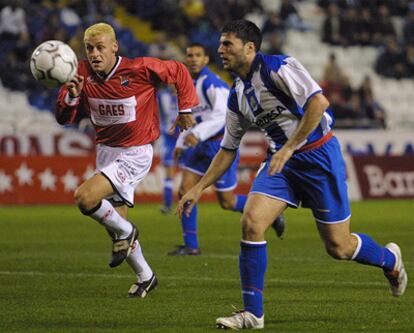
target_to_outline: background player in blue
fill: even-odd
[[[186,61],[189,71],[193,78],[200,104],[192,110],[197,123],[194,127],[181,133],[177,141],[175,153],[177,159],[185,151],[185,155],[182,161],[183,177],[179,192],[180,197],[186,193],[190,188],[194,186],[206,171],[215,155],[219,150],[224,131],[226,108],[229,89],[226,83],[208,68],[209,57],[204,46],[200,44],[193,44],[186,48]],[[237,167],[239,160],[239,155],[237,150],[234,159],[226,172],[214,182],[217,198],[222,208],[242,212],[246,202],[246,195],[235,195],[233,191],[237,185]],[[191,213],[181,217],[181,222],[184,244],[169,253],[169,255],[200,255],[197,233],[197,206],[195,205]],[[283,230],[283,219],[275,220],[275,228]]]
[[[160,209],[161,212],[165,214],[170,214],[172,205],[174,193],[173,192],[173,178],[175,174],[174,150],[179,133],[179,129],[175,129],[174,133],[170,133],[170,129],[173,124],[178,113],[177,98],[172,86],[164,85],[157,90],[157,99],[160,116],[161,133],[160,150],[160,154],[161,162],[165,170],[165,176],[163,180],[163,205]]]
[[[240,20],[227,23],[221,33],[219,51],[225,69],[238,75],[230,92],[226,122],[226,132],[219,151],[204,176],[179,202],[178,214],[188,214],[200,197],[202,190],[217,180],[232,164],[241,139],[248,127],[254,124],[266,132],[273,143],[266,163],[259,172],[251,188],[242,218],[242,236],[239,263],[244,309],[228,317],[217,318],[216,323],[218,328],[251,329],[264,328],[263,299],[264,277],[267,265],[265,231],[276,217],[288,206],[293,207],[303,206],[311,209],[322,240],[328,253],[335,259],[352,260],[362,264],[380,267],[390,282],[392,296],[402,296],[407,284],[407,275],[405,271],[399,246],[392,242],[384,247],[378,244],[369,235],[350,233],[350,210],[347,194],[345,166],[338,141],[332,134],[333,119],[329,107],[329,103],[322,93],[319,86],[300,63],[294,58],[280,55],[272,56],[260,53],[261,33],[258,27],[250,21]]]

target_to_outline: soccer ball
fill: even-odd
[[[71,80],[77,71],[78,61],[76,55],[69,45],[57,40],[50,40],[44,42],[37,47],[32,54],[30,63],[31,71],[36,80],[37,80],[47,87],[52,88],[59,86]]]

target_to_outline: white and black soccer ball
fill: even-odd
[[[76,55],[69,45],[57,40],[50,40],[42,43],[35,49],[31,57],[30,63],[31,71],[36,80],[37,80],[47,87],[52,88],[59,86],[71,80],[77,71],[78,60]]]

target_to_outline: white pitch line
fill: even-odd
[[[269,253],[268,256],[268,260],[274,261],[277,262],[305,262],[322,263],[326,263],[331,260],[329,260],[329,258],[326,260],[318,258],[310,257],[272,257],[271,253]],[[221,254],[202,254],[202,258],[203,257],[214,259],[220,259],[227,260],[227,259],[238,260],[240,255]],[[152,255],[154,257],[160,257],[162,256],[156,255]],[[151,252],[148,252],[148,256],[151,256]]]
[[[319,257],[294,257],[284,256],[276,257],[269,253],[268,258],[269,262],[276,263],[281,262],[279,263],[304,262],[311,262],[317,264],[325,264],[332,261],[327,255],[325,259]],[[174,260],[188,260],[201,260],[205,258],[217,260],[233,260],[238,261],[239,255],[226,254],[212,253],[207,254],[203,253],[202,257],[186,258],[180,258],[174,257]],[[97,257],[101,258],[107,255],[107,252],[99,251],[82,251],[83,255],[87,257]],[[145,256],[151,258],[172,258],[163,253],[156,252],[150,251],[145,251]],[[52,256],[55,258],[63,258],[70,255],[68,254],[60,254]],[[48,255],[49,259],[52,255]],[[406,260],[403,261],[406,263]]]
[[[26,271],[0,271],[0,275],[11,276],[53,276],[69,278],[108,278],[127,279],[131,279],[131,275],[123,274],[90,273],[76,273],[54,272]],[[364,282],[329,280],[297,280],[291,279],[287,280],[281,279],[270,278],[266,279],[266,283],[279,283],[293,285],[304,285],[325,286],[359,286],[363,287],[370,286],[385,286],[387,285],[386,281],[382,282],[370,281]],[[177,276],[167,275],[169,276],[161,276],[158,280],[181,280],[217,282],[230,282],[239,283],[239,278],[225,278],[203,277]]]

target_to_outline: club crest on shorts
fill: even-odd
[[[117,174],[121,182],[125,182],[126,178],[125,174],[120,170],[117,170]]]

